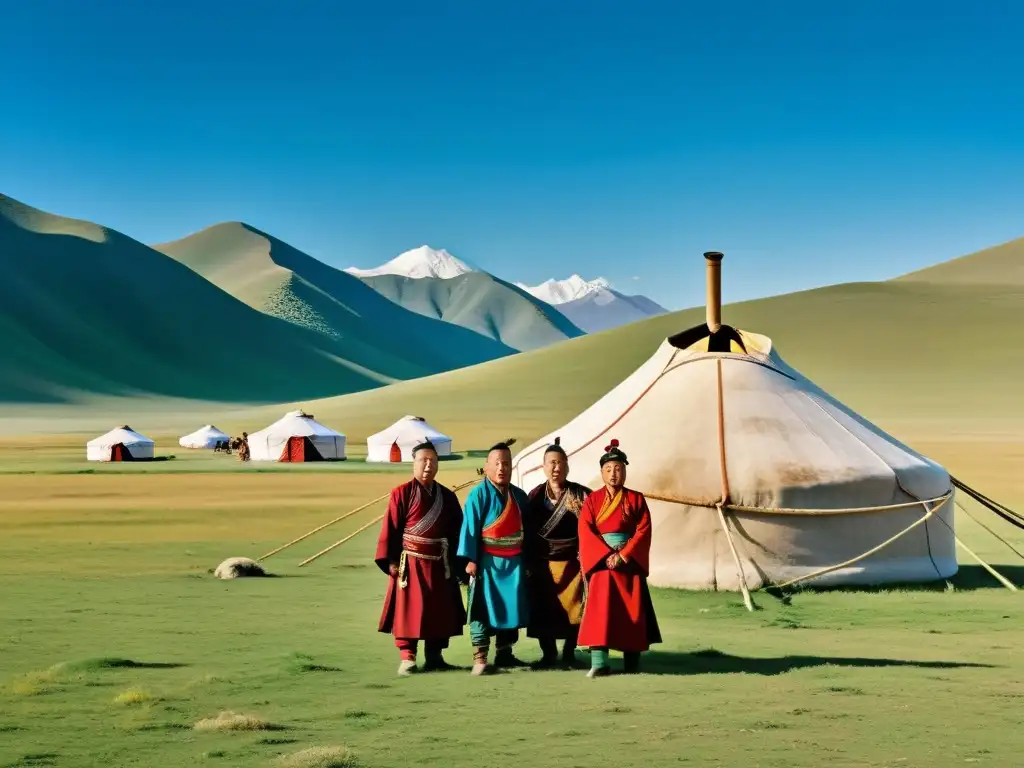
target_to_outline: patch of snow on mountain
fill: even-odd
[[[558,280],[550,279],[536,286],[530,286],[520,283],[516,283],[517,286],[549,304],[558,305],[583,298],[588,295],[610,290],[612,285],[605,279],[600,277],[590,281],[585,280],[576,273],[564,280]]]
[[[424,245],[403,253],[388,262],[376,268],[364,269],[349,267],[343,271],[358,277],[365,277],[381,275],[397,275],[413,278],[438,278],[447,279],[475,271],[472,267],[443,249],[437,250]]]

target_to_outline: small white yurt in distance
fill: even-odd
[[[799,578],[816,585],[918,582],[950,577],[956,573],[953,496],[950,476],[942,466],[918,454],[834,399],[782,360],[768,337],[720,325],[720,253],[706,255],[708,278],[707,322],[664,340],[648,361],[577,417],[519,452],[513,460],[513,482],[527,491],[543,481],[542,453],[557,435],[570,460],[570,478],[595,490],[602,485],[598,461],[612,438],[628,456],[626,486],[647,494],[652,517],[651,584],[664,587],[730,590],[785,584]]]
[[[214,449],[220,444],[225,444],[230,440],[229,436],[214,426],[207,424],[194,432],[179,438],[179,446],[192,449]]]
[[[154,459],[154,441],[134,431],[129,426],[125,425],[111,430],[105,434],[87,442],[87,461],[126,461],[149,460]]]
[[[431,440],[437,450],[438,456],[443,457],[451,454],[452,439],[432,426],[422,417],[407,415],[385,429],[367,438],[367,462],[413,462],[412,449],[426,440]]]
[[[346,435],[325,426],[299,409],[287,413],[280,419],[261,431],[247,435],[251,461],[309,462],[318,461],[345,460]]]

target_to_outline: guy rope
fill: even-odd
[[[366,503],[322,525],[295,539],[257,558],[257,561],[262,561],[271,556],[278,553],[291,546],[302,541],[320,531],[357,513],[366,509],[371,506],[388,498],[391,492],[389,492]]]
[[[378,524],[383,520],[387,513],[385,512],[359,528],[355,531],[315,554],[299,563],[299,567],[305,566],[355,537],[359,534],[376,524]],[[480,477],[463,483],[451,488],[451,492],[456,492],[471,485],[480,482]],[[370,502],[357,510],[364,509],[377,501],[389,497],[390,493],[372,502]],[[478,474],[482,474],[482,470],[477,470]],[[314,530],[305,536],[308,536],[315,532]]]

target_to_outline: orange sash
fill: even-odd
[[[522,518],[520,510],[510,489],[504,509],[497,519],[482,529],[482,551],[497,557],[512,557],[520,554],[522,550],[523,536]]]
[[[608,519],[619,507],[623,499],[623,492],[621,488],[612,498],[605,488],[605,497],[595,522],[598,526]]]

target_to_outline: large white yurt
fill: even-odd
[[[557,435],[570,460],[570,478],[594,489],[601,487],[599,458],[614,438],[628,457],[626,486],[647,494],[652,517],[651,585],[666,587],[729,590],[782,584],[801,578],[814,585],[865,584],[932,581],[957,573],[951,477],[942,466],[916,453],[833,398],[783,361],[768,337],[720,324],[720,273],[722,254],[706,253],[708,278],[707,322],[664,340],[643,365],[577,417],[519,452],[513,460],[513,482],[526,490],[544,481],[541,456]]]
[[[154,441],[134,431],[129,426],[125,425],[113,429],[105,434],[87,442],[87,461],[126,461],[149,460],[154,459]]]
[[[385,429],[367,438],[367,462],[413,462],[412,449],[426,440],[431,440],[437,450],[438,456],[443,457],[451,454],[452,439],[432,426],[422,417],[407,415]]]
[[[220,444],[225,444],[231,439],[228,435],[215,427],[208,424],[193,432],[180,438],[178,443],[181,447],[193,449],[214,449]]]
[[[325,426],[299,409],[287,413],[280,419],[261,431],[247,435],[251,461],[309,462],[316,461],[345,460],[346,435]]]

